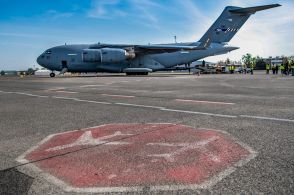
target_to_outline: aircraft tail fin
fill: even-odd
[[[252,14],[254,14],[258,11],[260,11],[280,6],[282,5],[276,4],[270,4],[272,5],[268,5],[252,7],[245,8],[229,6],[225,8],[221,15],[219,17],[199,41],[202,44],[213,42],[214,43],[226,43],[230,41],[249,18]]]

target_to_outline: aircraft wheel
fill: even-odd
[[[50,73],[50,77],[55,77],[55,73],[51,72],[53,73]]]

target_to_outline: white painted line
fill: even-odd
[[[244,115],[240,115],[240,117],[249,118],[257,119],[266,120],[280,121],[289,122],[294,122],[294,120],[290,119],[286,119],[276,118],[267,117],[255,116]]]
[[[9,94],[14,94],[23,95],[35,97],[46,98],[50,97],[49,96],[37,95],[28,93],[18,92],[8,92],[0,91],[0,93]]]
[[[82,102],[90,103],[101,104],[109,105],[113,103],[106,102],[102,102],[89,100],[75,99],[75,101]]]
[[[149,108],[162,109],[166,109],[163,107],[152,106],[146,105],[141,105],[135,104],[121,103],[114,103],[117,105],[131,106],[138,107]]]
[[[52,96],[52,98],[60,99],[71,100],[77,100],[77,98],[64,97],[60,96]]]
[[[235,105],[235,103],[221,102],[206,101],[193,100],[179,99],[175,99],[175,101],[182,102],[198,103],[211,104],[227,105]]]
[[[96,101],[90,100],[86,100],[75,98],[56,96],[51,96],[52,98],[68,100],[72,100],[74,101],[91,103],[100,104],[110,105],[113,104],[120,105],[137,107],[150,108],[158,109],[162,111],[174,112],[185,113],[200,115],[214,116],[219,117],[231,118],[235,118],[239,117],[256,119],[265,120],[279,121],[286,122],[294,122],[294,119],[284,119],[280,118],[264,117],[260,116],[240,115],[236,116],[234,115],[230,115],[218,114],[201,112],[193,111],[181,110],[169,109],[164,107],[145,105],[134,104],[124,103],[113,103]],[[9,94],[16,94],[42,98],[47,98],[50,96],[37,95],[28,93],[20,92],[8,92],[0,90],[0,93]],[[133,97],[131,96],[126,96],[129,97]],[[104,95],[108,95],[110,94],[106,94]],[[116,96],[118,95],[113,95]]]
[[[106,102],[102,102],[90,100],[86,100],[75,98],[64,97],[58,96],[52,96],[52,98],[58,99],[71,100],[81,102],[92,103],[99,104],[103,104],[108,105],[113,103]]]
[[[94,87],[98,87],[107,86],[105,85],[83,85],[78,87],[84,88],[91,87],[89,88]]]
[[[63,90],[67,88],[64,87],[60,87],[56,88],[53,88],[45,90],[46,91],[50,91]]]
[[[104,96],[114,97],[127,98],[135,98],[135,96],[122,95],[118,95],[106,94],[100,94]]]
[[[0,93],[9,94],[13,93],[15,92],[10,92],[0,91]]]
[[[237,116],[231,115],[216,114],[212,113],[207,113],[201,112],[191,111],[181,110],[177,110],[164,108],[160,110],[164,111],[177,112],[182,113],[186,113],[193,114],[202,115],[215,116],[219,117],[232,118],[237,118]]]
[[[75,94],[79,92],[69,91],[65,91],[59,90],[61,91],[55,91],[55,92],[60,93],[64,93]]]
[[[35,97],[45,98],[48,98],[48,96],[37,95],[28,93],[18,92],[11,92],[15,94],[30,96]]]

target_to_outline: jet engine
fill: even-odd
[[[115,63],[120,62],[131,59],[135,58],[135,53],[133,52],[126,51],[125,49],[113,48],[104,48],[100,49],[84,49],[83,52],[83,61],[86,62],[94,62],[111,63]]]

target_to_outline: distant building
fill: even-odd
[[[283,60],[284,56],[277,56],[274,58],[271,56],[267,58],[262,59],[267,63],[271,65],[270,66],[276,65],[280,66],[283,62]]]
[[[18,72],[14,70],[6,70],[8,71],[4,71],[6,76],[17,76],[18,74]]]
[[[35,76],[50,76],[48,75],[52,72],[49,70],[45,69],[42,69],[35,71]]]
[[[44,68],[40,69],[39,69],[34,72],[34,75],[37,76],[49,76],[52,71],[49,70]],[[59,74],[61,72],[55,71],[53,71],[55,74]]]

